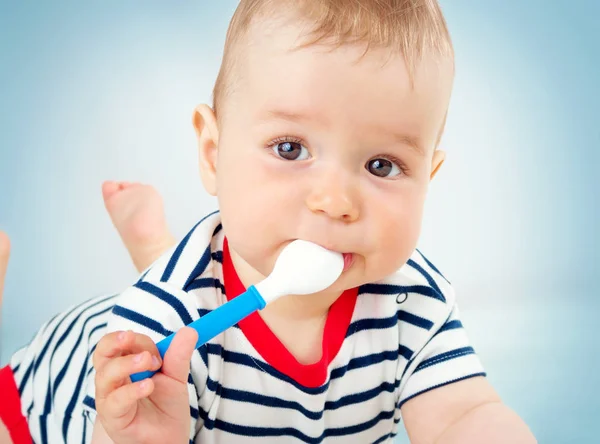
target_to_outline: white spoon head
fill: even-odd
[[[343,256],[339,253],[328,250],[316,244],[303,240],[295,240],[285,247],[279,256],[272,272],[263,282],[268,285],[259,285],[262,296],[267,301],[282,295],[300,295],[316,293],[327,288],[337,280],[343,271],[344,263]]]

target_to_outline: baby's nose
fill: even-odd
[[[312,212],[325,214],[330,218],[350,223],[356,221],[359,217],[359,206],[358,191],[355,186],[349,178],[345,178],[338,174],[323,174],[320,178],[313,180],[311,189],[306,198],[306,205]]]

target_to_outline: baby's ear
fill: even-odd
[[[199,153],[199,160],[200,172],[203,184],[208,193],[215,196],[217,192],[216,182],[217,157],[218,143],[219,136],[217,122],[215,114],[209,106],[204,104],[199,106],[194,110],[193,119],[193,124],[197,134]]]
[[[430,178],[430,180],[434,180],[433,179],[441,167],[445,160],[446,155],[444,151],[437,149],[436,149],[433,155],[432,160]]]

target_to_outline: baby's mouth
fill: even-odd
[[[354,261],[354,254],[352,253],[342,253],[344,264],[343,271],[345,271],[349,269],[352,265]]]

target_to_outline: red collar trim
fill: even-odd
[[[325,325],[322,346],[322,359],[314,364],[306,365],[300,364],[270,329],[257,311],[238,323],[246,337],[259,354],[273,367],[305,387],[314,388],[326,383],[328,372],[328,367],[339,351],[346,335],[352,317],[358,294],[358,287],[343,292],[330,308]],[[246,291],[233,265],[228,246],[228,242],[225,237],[223,247],[223,276],[227,299],[230,300]]]

